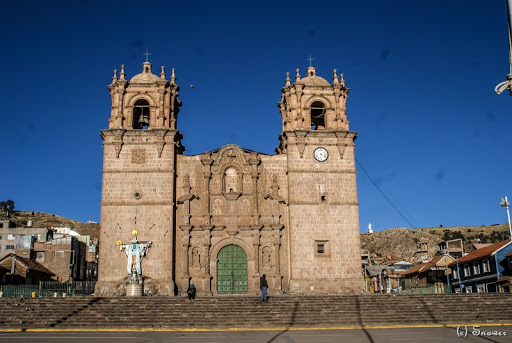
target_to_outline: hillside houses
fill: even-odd
[[[97,249],[98,241],[87,236],[82,236],[69,228],[33,228],[30,221],[27,226],[20,227],[9,220],[0,220],[0,264],[2,268],[2,273],[1,283],[6,284],[18,283],[31,284],[41,281],[55,280],[60,282],[77,281],[91,281],[97,278]]]

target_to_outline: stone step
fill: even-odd
[[[257,296],[210,297],[198,298],[194,303],[183,297],[138,297],[98,298],[94,297],[74,298],[34,298],[20,299],[0,298],[0,328],[17,327],[74,327],[78,328],[115,327],[133,328],[148,327],[182,328],[187,327],[266,327],[366,325],[386,325],[414,323],[475,323],[479,322],[502,323],[512,323],[512,311],[509,305],[512,299],[510,294],[446,294],[442,295],[395,295],[323,296],[272,296],[269,303],[261,303]],[[27,307],[32,311],[25,311]]]

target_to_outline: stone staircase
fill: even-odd
[[[267,328],[365,326],[388,325],[502,323],[512,323],[512,294],[445,294],[411,295],[296,296],[289,295],[270,297],[268,303],[262,303],[258,296],[225,296],[198,298],[193,302],[184,297],[77,297],[55,298],[0,298],[0,331],[11,328],[33,329],[42,328],[73,328],[77,329],[98,328],[177,328]]]

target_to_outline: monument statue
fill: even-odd
[[[132,233],[133,237],[131,243],[125,244],[119,240],[117,243],[121,251],[124,251],[127,258],[127,264],[128,284],[142,284],[143,280],[141,270],[141,262],[145,255],[148,248],[150,248],[153,242],[142,243],[138,242],[137,237],[137,231],[133,229]]]

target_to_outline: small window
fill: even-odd
[[[480,274],[480,266],[479,262],[474,262],[473,265],[473,271],[474,275]]]
[[[44,262],[45,251],[44,253],[44,251],[42,252],[36,252],[36,261],[39,262]]]
[[[489,260],[483,260],[482,265],[482,269],[483,271],[481,272],[485,273],[490,272],[490,267]]]
[[[474,293],[472,291],[472,287],[470,286],[471,287],[466,287],[465,289],[465,293]]]
[[[0,223],[0,228],[3,228],[4,227],[4,223]]]
[[[459,277],[458,278],[458,273],[456,269],[453,269],[452,271],[453,279],[458,279]]]
[[[14,250],[15,246],[13,245],[6,245],[6,250]]]
[[[320,254],[324,254],[325,252],[325,243],[318,243],[317,246],[317,253]]]
[[[54,254],[55,257],[64,257],[64,251],[55,251]]]
[[[324,256],[329,255],[329,249],[328,241],[315,241],[315,252],[317,256]]]
[[[460,288],[455,288],[455,293],[461,293],[461,292]]]
[[[15,240],[16,239],[16,235],[14,234],[8,234],[8,238],[6,239],[11,240]]]
[[[470,267],[469,265],[464,265],[464,276],[466,277],[471,276]]]
[[[484,284],[479,284],[481,285],[477,285],[477,292],[479,293],[483,293],[485,292],[485,288]]]
[[[0,240],[4,239],[3,238],[1,234],[0,235]]]

